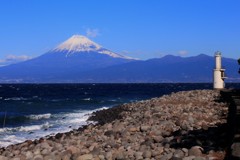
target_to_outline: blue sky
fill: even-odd
[[[0,0],[0,61],[9,60],[25,59],[38,56],[57,46],[60,43],[75,34],[87,35],[92,40],[107,48],[120,54],[142,59],[156,58],[169,54],[185,56],[194,56],[203,53],[212,56],[217,49],[222,52],[223,56],[237,59],[240,55],[240,0],[40,0]]]

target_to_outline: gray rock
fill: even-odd
[[[167,153],[167,157],[170,159],[172,159],[173,155],[173,153],[169,153],[168,155]]]
[[[45,157],[44,155],[44,160],[57,160],[57,157],[52,155],[46,155]]]
[[[164,139],[162,136],[154,136],[153,138],[154,142],[159,143]]]
[[[240,143],[233,143],[231,147],[232,151],[232,156],[240,158]]]
[[[41,155],[38,155],[34,156],[33,160],[43,160],[43,156]]]
[[[168,160],[172,159],[173,155],[173,153],[168,153],[170,154],[166,154],[161,157],[160,160]]]
[[[46,155],[50,153],[51,152],[47,149],[43,149],[41,152],[42,155]]]
[[[119,152],[117,153],[116,154],[116,158],[114,159],[118,160],[122,160],[125,159],[124,156],[123,152]]]
[[[141,145],[139,149],[139,151],[144,152],[147,148],[146,147],[148,146],[145,145],[145,141],[144,144]]]
[[[92,151],[90,153],[94,155],[99,155],[100,151],[99,147],[94,147]]]
[[[71,152],[71,154],[74,154],[79,152],[79,149],[77,147],[73,146],[69,146],[68,148],[67,146],[67,150]]]
[[[171,132],[167,131],[163,130],[165,131],[162,131],[162,136],[170,136],[171,134]]]
[[[111,131],[113,130],[109,130],[104,133],[105,136],[109,136],[109,137],[115,133],[116,132]]]
[[[106,159],[108,160],[112,160],[112,152],[110,151],[106,153]]]
[[[188,155],[188,149],[186,148],[182,148],[182,150],[185,154],[185,156]]]
[[[70,157],[71,155],[65,152],[64,153],[63,152],[61,156],[62,160],[70,160]]]
[[[26,159],[32,159],[33,157],[33,153],[31,151],[27,151],[26,154]]]
[[[105,159],[104,155],[100,155],[98,156],[100,160],[105,160]]]
[[[138,132],[139,131],[139,127],[132,127],[128,129],[130,130],[128,131],[133,132]]]
[[[126,151],[126,156],[131,157],[129,158],[134,158],[134,151],[132,149],[128,149],[127,153]]]
[[[42,144],[41,142],[41,148],[49,149],[50,147],[48,143],[47,142],[43,142]]]
[[[113,127],[113,131],[116,132],[120,132],[124,130],[125,129],[127,129],[124,127],[127,127],[122,124],[118,124],[120,125],[114,125]]]
[[[191,116],[188,117],[188,121],[191,125],[192,124],[195,122],[193,117]]]
[[[92,160],[93,159],[93,155],[91,154],[84,154],[86,155],[82,155],[77,158],[77,160]]]
[[[173,160],[179,160],[183,158],[184,156],[184,152],[182,150],[178,149],[176,150],[175,151],[173,155]]]
[[[142,125],[140,128],[141,131],[144,132],[148,131],[150,128],[150,126],[146,125]]]
[[[206,158],[202,157],[196,157],[192,160],[206,160]]]
[[[194,156],[187,156],[189,157],[185,157],[181,160],[192,160],[196,157]]]
[[[34,155],[40,155],[41,154],[40,149],[37,149],[34,151]]]
[[[191,148],[191,150],[190,148],[188,152],[189,156],[202,156],[202,154],[203,148],[202,148],[199,146],[195,146]]]
[[[148,150],[143,152],[143,157],[146,158],[151,158],[152,154],[151,151]]]
[[[157,150],[153,150],[151,154],[152,154],[152,157],[155,157],[161,154],[161,152],[160,154]]]
[[[62,148],[62,144],[58,143],[55,143],[55,147],[57,150],[61,150]]]
[[[135,159],[143,159],[143,155],[142,157],[143,153],[144,152],[136,152],[134,153]]]
[[[20,151],[18,150],[14,150],[12,151],[14,155],[19,155]]]
[[[2,156],[11,157],[13,156],[13,153],[7,150],[2,154]]]
[[[0,154],[0,160],[8,160],[8,158],[4,156],[1,156]]]
[[[161,156],[162,157],[158,160],[169,160],[168,155],[165,155]]]
[[[182,158],[174,156],[170,159],[173,160],[182,160]]]

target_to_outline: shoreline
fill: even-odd
[[[125,104],[107,109],[94,112],[88,121],[98,121],[98,124],[90,124],[71,131],[66,133],[59,133],[54,136],[44,137],[33,141],[29,140],[19,144],[11,145],[5,148],[0,148],[0,159],[10,159],[17,158],[21,160],[28,159],[83,159],[164,159],[179,159],[190,160],[195,158],[210,159],[223,159],[225,155],[226,143],[224,140],[225,135],[227,110],[228,108],[227,104],[219,101],[220,96],[219,91],[209,90],[195,90],[191,91],[183,91],[148,100]]]

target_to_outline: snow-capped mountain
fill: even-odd
[[[182,58],[183,57],[173,56],[169,55],[161,58],[152,59],[144,61],[132,59],[115,53],[102,47],[84,36],[75,35],[48,52],[36,58],[26,61],[8,66],[0,67],[0,83],[61,83],[122,83],[147,83],[152,82],[156,83],[163,82],[212,82],[212,74],[214,63],[214,58],[203,54],[198,56]],[[223,58],[222,61],[226,69],[226,73],[229,78],[227,80],[234,82],[239,82],[238,66],[236,64],[237,60],[225,58]]]
[[[101,46],[90,40],[87,37],[79,35],[74,35],[56,47],[53,51],[67,51],[69,53],[78,52],[82,52],[97,51],[102,48]]]
[[[74,35],[67,40],[48,52],[36,58],[16,64],[11,65],[3,67],[0,67],[0,81],[15,81],[22,82],[29,81],[33,82],[44,81],[55,81],[52,79],[66,79],[67,77],[71,77],[71,75],[81,75],[85,72],[88,72],[95,69],[99,69],[108,67],[133,61],[135,61],[133,58],[122,56],[102,47],[96,43],[83,36],[79,35]]]
[[[77,53],[79,54],[84,53],[92,52],[96,52],[100,54],[103,54],[108,55],[112,57],[117,58],[132,59],[132,58],[120,55],[113,52],[104,48],[98,44],[92,41],[86,37],[81,35],[74,35],[67,40],[59,45],[54,49],[53,48],[52,52],[65,52],[67,57]]]

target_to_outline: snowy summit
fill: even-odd
[[[87,51],[87,52],[91,51],[95,51],[100,49],[101,47],[101,46],[88,39],[89,38],[79,35],[74,35],[67,40],[59,45],[55,50],[61,51],[76,52],[83,52]]]
[[[81,35],[74,35],[67,40],[62,43],[53,50],[55,52],[67,52],[66,57],[67,57],[73,54],[77,53],[96,52],[101,54],[105,54],[110,56],[116,58],[133,59],[132,58],[120,55],[110,51],[102,47],[98,44],[92,41],[86,37]]]

